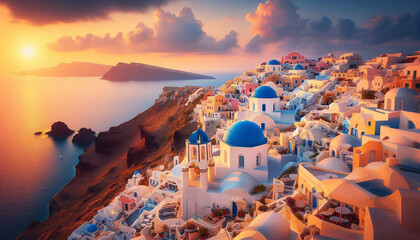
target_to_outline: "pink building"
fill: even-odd
[[[121,208],[122,211],[131,211],[136,205],[136,200],[135,196],[128,195],[124,193],[120,196]]]
[[[245,83],[245,85],[242,90],[242,93],[248,95],[249,97],[252,93],[258,86],[256,83]]]
[[[226,103],[231,106],[231,111],[238,111],[239,109],[239,100],[235,98],[229,97],[227,98],[226,99]]]
[[[283,62],[282,64],[287,63],[291,64],[295,64],[299,63],[301,64],[305,62],[306,60],[306,58],[304,56],[297,52],[292,52],[290,53],[284,57]]]

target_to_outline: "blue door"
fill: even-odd
[[[317,199],[313,194],[313,208],[315,209],[317,206]],[[315,193],[316,192],[314,188],[313,193]]]
[[[308,140],[308,146],[311,147],[312,147],[313,143],[313,141],[312,140]]]
[[[262,111],[265,112],[266,110],[266,105],[264,104],[262,104]]]
[[[265,130],[265,123],[261,123],[261,129],[264,130]]]
[[[237,206],[236,202],[233,201],[232,204],[232,214],[235,215],[237,214]]]
[[[292,144],[292,142],[289,142],[289,153],[293,153]]]

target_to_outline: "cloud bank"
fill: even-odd
[[[158,9],[155,12],[155,20],[153,28],[147,26],[142,22],[138,23],[135,29],[125,34],[120,32],[113,36],[109,33],[104,36],[98,36],[91,34],[73,37],[69,36],[64,36],[48,46],[53,50],[62,52],[73,51],[81,51],[91,49],[101,52],[114,53],[135,53],[158,52],[166,52],[177,53],[181,52],[208,53],[213,53],[218,54],[227,52],[238,47],[237,33],[233,30],[225,36],[222,40],[218,41],[214,38],[203,31],[203,25],[201,21],[196,19],[191,9],[184,6],[177,15]]]
[[[15,19],[23,20],[36,25],[43,25],[60,22],[68,23],[83,20],[89,20],[104,19],[108,18],[110,13],[115,11],[132,12],[144,12],[150,8],[159,7],[173,0],[63,0],[0,0],[0,4],[6,5]]]
[[[335,24],[328,16],[323,16],[318,20],[311,20],[302,18],[297,12],[297,7],[293,4],[291,0],[271,0],[264,3],[260,3],[255,12],[247,13],[246,20],[252,23],[251,30],[253,37],[247,44],[245,48],[245,52],[256,53],[261,52],[263,47],[268,44],[274,44],[280,49],[297,49],[306,50],[316,54],[339,50],[369,50],[369,46],[382,47],[387,46],[391,48],[396,48],[397,42],[401,50],[401,45],[409,49],[417,49],[420,43],[420,11],[403,15],[398,17],[380,16],[367,22],[364,27],[357,27],[354,21],[350,19],[338,19]]]

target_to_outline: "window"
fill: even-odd
[[[195,160],[197,159],[197,150],[194,146],[192,149],[192,158],[190,159]]]
[[[262,104],[262,111],[265,112],[266,110],[266,104]]]
[[[256,106],[254,102],[253,107],[254,112],[256,110]]]
[[[238,167],[240,168],[244,168],[244,156],[242,155],[239,156],[239,160]]]
[[[407,71],[407,75],[410,75],[410,71]]]
[[[201,146],[201,159],[205,159],[206,158],[205,154],[206,155],[205,147],[203,146]]]
[[[399,101],[398,110],[403,110],[403,101]]]
[[[260,166],[261,164],[261,153],[258,153],[257,157],[256,155],[256,166]]]
[[[405,88],[409,88],[409,83],[405,83]]]
[[[371,121],[368,121],[368,125],[370,128],[371,124]]]
[[[420,84],[416,84],[415,87],[416,88],[420,88]]]
[[[275,111],[275,104],[273,104],[273,111]]]
[[[295,84],[299,83],[297,82],[299,81],[295,80]]]
[[[134,197],[137,198],[137,192],[134,192]]]
[[[264,130],[265,130],[265,123],[261,123],[261,129]]]

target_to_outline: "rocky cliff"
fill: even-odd
[[[155,66],[139,63],[129,63],[131,64],[123,63],[118,63],[116,66],[112,67],[109,71],[104,74],[102,78],[106,80],[117,81],[121,81],[138,80],[142,81],[147,80],[177,80],[200,79],[214,79],[214,77],[199,74],[176,70]]]
[[[189,96],[197,91],[198,87],[167,88],[167,87],[156,101],[154,105],[134,118],[118,126],[112,128],[108,131],[99,133],[94,144],[87,148],[79,158],[79,162],[76,168],[76,176],[59,192],[53,198],[50,203],[50,216],[42,222],[34,222],[16,238],[19,239],[66,239],[78,227],[84,222],[89,220],[96,214],[98,210],[108,205],[114,197],[124,189],[127,180],[136,169],[145,174],[147,169],[155,167],[161,164],[170,165],[168,156],[180,155],[181,160],[184,154],[185,138],[197,128],[197,123],[191,121],[191,113],[205,92],[205,88],[198,94],[196,99],[186,106]]]

